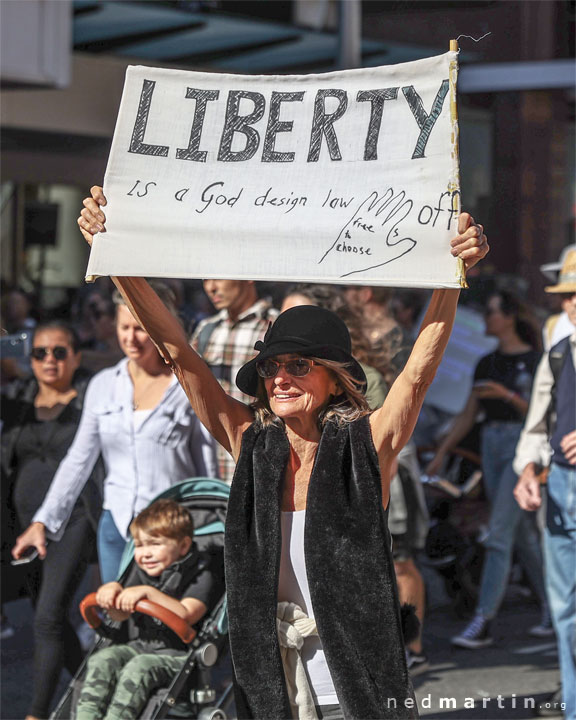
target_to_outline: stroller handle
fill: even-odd
[[[135,605],[135,611],[156,618],[173,631],[186,644],[190,643],[196,635],[196,631],[182,618],[171,611],[156,603],[147,599],[142,599]],[[99,606],[96,600],[96,593],[94,592],[87,595],[81,602],[79,607],[83,618],[96,631],[103,621],[95,610]]]

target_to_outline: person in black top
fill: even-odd
[[[57,469],[73,440],[79,423],[88,376],[77,372],[80,361],[76,336],[70,327],[60,322],[52,322],[36,327],[33,337],[31,355],[32,379],[18,382],[6,388],[2,401],[2,456],[3,486],[16,513],[20,527],[26,527],[41,504]],[[33,696],[27,719],[48,717],[51,701],[62,667],[74,674],[83,659],[83,652],[74,628],[67,619],[68,610],[88,564],[95,558],[95,530],[101,505],[101,498],[94,475],[74,508],[70,522],[61,540],[50,544],[45,561],[34,560],[29,567],[27,582],[35,609],[34,628],[35,646],[34,653]]]
[[[534,518],[519,508],[514,501],[513,492],[517,479],[512,466],[516,446],[528,406],[533,378],[540,356],[539,346],[540,335],[525,306],[518,298],[503,290],[489,297],[485,311],[486,334],[495,336],[499,343],[496,351],[482,358],[476,367],[473,387],[465,408],[455,420],[452,429],[439,447],[427,470],[430,475],[439,474],[446,456],[471,430],[479,414],[483,414],[481,450],[484,488],[492,506],[478,603],[475,616],[463,632],[451,639],[454,645],[470,649],[484,647],[494,642],[490,632],[490,623],[497,613],[505,592],[512,561],[512,554],[515,549],[542,606],[542,623],[529,630],[531,634],[539,636],[552,633],[543,580],[540,538]]]

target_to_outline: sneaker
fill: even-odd
[[[493,643],[493,639],[490,633],[490,621],[481,614],[477,614],[461,634],[451,638],[451,643],[456,646],[469,649],[476,649],[488,646]]]
[[[536,706],[533,714],[538,717],[563,717],[562,687],[559,687],[557,691]]]
[[[535,637],[552,637],[555,633],[548,607],[546,606],[542,611],[540,623],[532,627],[528,631],[528,635]]]
[[[422,651],[418,653],[406,648],[406,656],[408,671],[412,677],[424,672],[429,668],[429,661],[426,653]]]

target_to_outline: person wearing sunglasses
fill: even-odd
[[[382,408],[371,412],[364,398],[365,374],[351,353],[350,336],[344,322],[327,309],[311,306],[295,307],[281,314],[254,348],[258,354],[238,371],[235,385],[258,400],[249,407],[226,394],[145,279],[125,276],[114,281],[178,378],[203,424],[237,461],[227,512],[225,554],[230,646],[234,670],[237,717],[262,719],[295,717],[344,718],[417,717],[417,711],[407,668],[386,518],[391,475],[397,454],[411,436],[424,396],[443,355],[452,326],[459,294],[458,290],[436,290],[409,360],[391,389]],[[486,237],[470,216],[462,213],[451,251],[469,269],[489,252]],[[77,223],[89,244],[95,231],[104,231],[106,200],[100,187],[94,187]]]
[[[35,327],[30,356],[33,379],[17,382],[6,389],[2,403],[2,456],[3,488],[10,488],[11,504],[16,512],[20,527],[27,527],[44,500],[58,467],[73,441],[79,425],[89,375],[78,370],[80,362],[77,339],[72,329],[61,322],[52,322]],[[29,718],[48,718],[51,700],[63,666],[73,675],[83,659],[83,652],[75,630],[68,619],[68,612],[75,593],[89,563],[94,561],[96,553],[95,532],[101,505],[97,474],[89,474],[88,481],[80,498],[73,504],[69,521],[60,542],[49,544],[43,564],[34,559],[27,567],[26,584],[35,609],[34,624],[34,667]]]
[[[174,484],[193,476],[216,477],[215,442],[201,425],[183,391],[146,332],[133,317],[120,295],[116,292],[116,328],[119,344],[125,357],[113,367],[104,369],[94,376],[87,391],[82,418],[75,438],[30,526],[17,540],[13,550],[14,557],[18,558],[32,545],[44,558],[46,538],[58,541],[66,527],[71,510],[100,454],[105,464],[104,499],[97,535],[99,567],[103,584],[116,579],[131,520],[161,492]],[[171,317],[179,323],[172,292],[165,283],[156,283],[156,288],[170,308]],[[57,365],[56,356],[63,352],[55,346],[47,351],[46,363]],[[36,354],[44,354],[39,347]]]
[[[414,442],[410,440],[398,455],[398,469],[390,483],[390,503],[388,511],[388,525],[392,538],[392,552],[400,602],[413,606],[420,625],[420,631],[412,640],[405,637],[407,662],[411,677],[424,672],[429,666],[428,657],[422,646],[422,635],[425,612],[425,590],[424,581],[415,560],[417,553],[424,548],[429,528],[429,517],[420,476],[420,471]],[[314,305],[332,310],[345,322],[351,337],[352,354],[360,363],[365,373],[367,382],[364,394],[370,409],[375,410],[385,402],[389,387],[381,373],[375,368],[382,367],[381,345],[375,347],[368,329],[365,314],[360,311],[356,301],[348,305],[347,298],[351,293],[337,286],[301,283],[289,289],[283,300],[281,311],[301,305]],[[395,363],[388,363],[390,371]],[[388,374],[397,375],[397,371]]]

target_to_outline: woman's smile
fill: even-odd
[[[315,415],[326,405],[331,395],[335,392],[336,382],[331,372],[326,368],[318,364],[313,365],[306,375],[299,377],[292,376],[283,364],[281,364],[276,375],[265,382],[270,408],[277,416],[285,419],[298,416]],[[273,358],[278,362],[282,363],[300,357],[294,354],[286,354]]]
[[[294,392],[296,391],[290,392],[281,391],[273,393],[276,400],[282,402],[291,400],[297,398],[301,396],[301,392]]]

